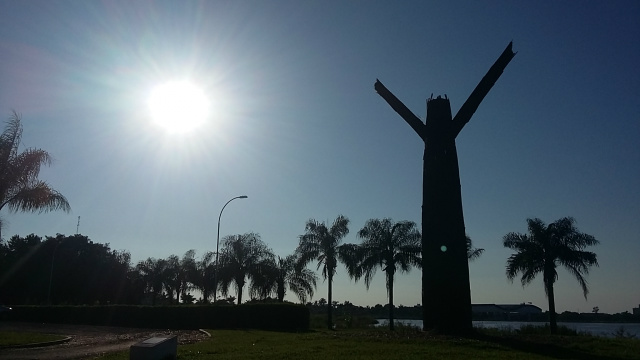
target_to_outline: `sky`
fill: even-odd
[[[499,1],[201,1],[0,1],[0,116],[7,120],[15,109],[23,118],[22,148],[45,148],[56,161],[39,175],[67,198],[73,211],[35,214],[0,212],[4,223],[2,237],[80,233],[115,250],[129,250],[133,262],[196,250],[196,256],[215,250],[218,215],[228,199],[245,194],[223,209],[220,236],[256,232],[278,256],[292,254],[309,218],[330,223],[340,214],[350,218],[350,233],[343,242],[359,243],[356,233],[368,219],[389,217],[396,221],[421,219],[423,142],[372,88],[377,78],[421,119],[425,119],[427,97],[447,94],[454,114],[511,40],[516,55],[457,139],[466,232],[485,253],[470,265],[472,303],[530,303],[548,309],[540,276],[526,288],[505,278],[506,259],[513,253],[502,246],[502,237],[509,232],[527,232],[526,219],[537,217],[548,223],[569,215],[575,218],[578,229],[597,238],[598,265],[588,275],[590,291],[586,301],[576,280],[562,269],[555,287],[557,311],[591,312],[594,306],[607,313],[627,312],[640,305],[640,145],[640,5],[637,1],[523,2]],[[206,124],[189,134],[169,134],[152,123],[147,101],[155,85],[184,78],[201,87],[211,103]],[[340,266],[334,281],[334,300],[362,305],[387,304],[384,276],[379,271],[367,292],[363,281],[355,283]],[[396,276],[395,305],[413,306],[421,302],[420,270]],[[320,280],[313,301],[327,296],[327,283]]]

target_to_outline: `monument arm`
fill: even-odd
[[[512,50],[512,42],[510,42],[506,48],[479,83],[454,117],[453,124],[454,137],[458,135],[458,134],[470,119],[477,109],[484,98],[488,93],[501,75],[515,54]]]
[[[400,115],[413,129],[422,139],[425,139],[426,133],[426,127],[424,123],[416,116],[394,95],[377,79],[374,87],[377,93]]]

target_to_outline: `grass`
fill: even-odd
[[[421,359],[559,359],[609,360],[614,359],[640,359],[640,341],[632,339],[608,339],[582,335],[558,336],[531,334],[499,333],[494,331],[489,333],[479,332],[478,336],[470,339],[429,335],[412,327],[400,326],[393,332],[383,329],[356,329],[332,331],[326,330],[319,330],[302,333],[288,333],[251,330],[211,330],[211,338],[203,342],[178,346],[178,359],[299,359],[303,360],[330,359]],[[128,351],[104,356],[98,359],[128,359]]]
[[[64,336],[48,334],[26,332],[22,332],[0,331],[0,347],[12,346],[16,346],[37,343],[53,341],[61,340],[65,338]]]

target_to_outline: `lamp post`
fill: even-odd
[[[232,201],[236,199],[245,199],[249,197],[245,195],[241,195],[243,196],[238,196],[231,199],[225,203],[220,212],[218,220],[217,231],[216,253],[214,273],[214,303],[217,299],[217,288],[218,276],[217,278],[218,270],[218,261],[219,251],[220,229],[220,220],[223,212],[226,206]]]

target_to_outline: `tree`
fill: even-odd
[[[4,131],[0,136],[0,210],[7,206],[10,212],[44,212],[56,210],[70,211],[70,206],[66,198],[60,193],[52,188],[46,182],[37,179],[42,165],[49,165],[53,162],[51,155],[42,149],[28,148],[22,152],[18,152],[21,143],[22,129],[20,116],[14,111],[7,123]]]
[[[175,303],[180,304],[180,296],[184,296],[189,289],[190,291],[189,278],[188,280],[190,270],[195,262],[194,258],[195,254],[195,250],[191,249],[185,253],[181,260],[178,256],[174,255],[169,256],[166,260],[166,266],[163,273],[163,278],[170,302],[173,301],[173,293],[175,293]]]
[[[32,234],[25,237],[13,236],[4,247],[6,251],[4,258],[0,259],[0,303],[25,304],[64,303],[68,304],[123,303],[131,303],[139,293],[132,291],[132,283],[130,275],[130,254],[125,251],[111,250],[108,244],[93,243],[88,237],[78,234],[67,236],[58,233],[55,237],[47,236],[45,241],[36,235]]]
[[[480,257],[481,255],[485,250],[482,248],[474,248],[472,242],[471,238],[467,235],[465,235],[466,241],[467,255],[468,261],[472,261]]]
[[[307,300],[307,295],[312,299],[317,282],[317,277],[313,271],[303,267],[297,266],[298,262],[296,255],[290,255],[284,258],[279,256],[275,259],[269,260],[260,279],[256,279],[251,289],[251,294],[262,298],[266,298],[271,294],[275,293],[279,302],[283,302],[287,289],[293,292],[300,300],[304,304]]]
[[[305,234],[299,237],[299,244],[296,250],[299,262],[299,266],[303,267],[315,260],[317,261],[317,269],[322,268],[322,275],[325,280],[328,280],[328,301],[327,305],[328,313],[328,328],[332,330],[332,283],[336,270],[338,260],[348,264],[353,263],[351,254],[353,247],[351,244],[347,244],[341,245],[341,241],[349,232],[348,225],[350,220],[341,214],[335,220],[329,229],[324,222],[320,223],[313,219],[308,220],[305,227]]]
[[[509,233],[502,238],[504,246],[517,252],[508,258],[506,269],[507,276],[512,282],[518,273],[522,273],[521,282],[523,286],[529,284],[538,274],[542,273],[545,292],[549,302],[550,324],[551,333],[557,333],[557,319],[555,310],[554,283],[558,279],[557,266],[562,265],[576,278],[582,288],[585,299],[587,298],[588,290],[587,282],[583,275],[587,275],[591,266],[598,266],[596,254],[583,250],[588,246],[596,245],[600,243],[592,236],[581,232],[574,226],[575,220],[570,217],[564,217],[548,225],[539,219],[527,219],[529,234]]]
[[[180,258],[176,255],[171,255],[165,259],[164,258],[165,265],[162,272],[162,279],[169,303],[171,304],[174,300],[173,294],[175,293],[176,304],[179,304],[180,290],[182,282],[182,275],[180,267]]]
[[[195,288],[192,281],[190,277],[192,273],[192,269],[196,266],[195,254],[195,250],[191,249],[185,253],[180,261],[180,294],[183,299],[188,295],[189,295],[189,291]],[[185,303],[184,299],[182,303]]]
[[[269,259],[273,258],[272,251],[263,243],[258,234],[252,233],[228,236],[223,239],[223,246],[220,254],[219,285],[224,296],[227,296],[229,288],[232,283],[235,287],[237,292],[237,303],[242,304],[242,294],[247,277],[251,282],[265,271]]]
[[[166,265],[167,267],[166,260],[162,259],[149,258],[136,264],[136,268],[140,274],[144,282],[146,292],[151,294],[152,305],[155,305],[157,301],[162,295],[163,290],[165,286],[164,281],[164,276]]]
[[[43,303],[46,301],[48,284],[50,271],[50,259],[43,250],[44,244],[41,237],[31,234],[23,238],[17,235],[12,236],[8,241],[1,241],[3,256],[0,260],[0,303],[23,304],[29,301],[34,301]]]
[[[357,280],[363,276],[368,291],[372,279],[379,266],[385,273],[389,304],[389,324],[390,330],[394,330],[394,316],[393,293],[394,278],[397,271],[408,272],[414,267],[421,268],[421,236],[414,222],[408,221],[402,221],[395,223],[390,219],[386,218],[381,220],[377,219],[370,219],[358,233],[358,237],[364,239],[357,249],[357,265],[351,275]]]
[[[189,270],[189,281],[195,289],[199,290],[202,294],[202,303],[208,303],[210,297],[212,297],[215,291],[214,286],[215,266],[214,262],[215,254],[214,252],[206,252],[201,258],[200,260],[194,262]]]
[[[423,273],[422,286],[423,328],[456,335],[466,335],[473,331],[468,257],[465,252],[464,234],[465,230],[456,143],[456,138],[463,128],[470,120],[484,98],[494,85],[515,54],[510,43],[479,83],[453,118],[449,99],[440,97],[427,99],[426,125],[417,117],[377,79],[374,85],[375,90],[412,128],[424,143],[423,161],[422,244]]]
[[[109,244],[94,243],[87,236],[76,234],[69,236],[58,234],[54,237],[47,236],[46,242],[56,246],[49,247],[53,251],[49,254],[47,264],[51,266],[53,288],[51,292],[51,299],[54,304],[62,302],[70,304],[121,303],[129,301],[130,285],[128,278],[130,265],[130,254],[125,251],[115,251],[110,249]]]

